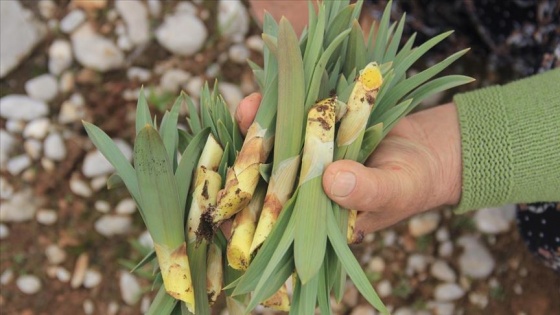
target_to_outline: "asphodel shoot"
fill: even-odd
[[[222,252],[218,245],[212,243],[208,246],[207,265],[207,272],[206,276],[207,282],[207,294],[210,305],[213,305],[216,301],[222,290],[223,278],[223,267]]]

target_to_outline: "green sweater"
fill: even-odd
[[[560,201],[560,68],[538,75],[501,86],[494,86],[455,96],[454,101],[458,109],[462,146],[462,194],[460,203],[456,209],[459,214],[469,210],[512,203],[520,203]]]

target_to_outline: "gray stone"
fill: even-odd
[[[23,132],[23,136],[26,138],[32,138],[41,140],[42,139],[47,135],[49,128],[51,125],[50,119],[46,118],[38,118],[28,123],[25,128]]]
[[[428,213],[417,215],[410,219],[408,225],[409,231],[413,237],[417,237],[425,235],[435,231],[440,221],[440,217],[439,213],[433,212],[428,212]]]
[[[250,56],[250,53],[248,49],[245,45],[241,44],[235,44],[230,47],[228,53],[229,59],[236,63],[243,64],[245,64]]]
[[[127,198],[122,200],[117,204],[116,209],[116,213],[119,214],[131,214],[135,212],[136,212],[136,204],[134,200],[130,198]]]
[[[385,279],[379,282],[376,287],[377,292],[380,297],[385,298],[383,297],[388,297],[392,292],[392,286],[389,280]]]
[[[0,199],[11,199],[13,194],[14,190],[13,186],[11,185],[5,177],[1,176],[0,177]]]
[[[90,315],[94,313],[95,309],[95,305],[94,304],[90,299],[86,299],[83,303],[83,308],[84,312],[86,315]]]
[[[41,286],[41,282],[37,276],[31,275],[22,275],[16,280],[16,284],[19,290],[24,293],[28,295],[32,295],[37,293],[41,290],[42,284]]]
[[[132,226],[132,220],[129,216],[111,215],[104,215],[94,223],[94,227],[97,232],[104,236],[109,237],[116,235],[120,235],[127,234],[130,230]]]
[[[127,27],[128,38],[135,45],[141,45],[147,43],[149,40],[149,29],[148,12],[144,4],[140,1],[132,1],[128,0],[126,1],[120,0],[115,2],[115,7],[117,11],[122,17]]]
[[[488,304],[489,300],[488,296],[484,294],[475,292],[473,292],[468,295],[469,302],[474,305],[482,309],[486,308]]]
[[[14,194],[10,200],[0,202],[0,221],[5,222],[22,222],[27,221],[32,219],[37,211],[36,200],[33,195],[30,189],[26,189],[21,191]]]
[[[238,0],[220,0],[218,7],[218,23],[221,35],[235,42],[239,42],[243,41],[249,29],[249,22],[250,22],[248,13],[242,2]]]
[[[443,284],[438,284],[434,291],[434,296],[436,300],[446,302],[453,301],[459,299],[464,296],[465,290],[455,283],[445,283]]]
[[[86,23],[72,34],[71,39],[74,52],[76,59],[84,66],[100,72],[104,72],[120,68],[124,65],[124,55],[120,49],[110,40],[96,33],[93,28],[89,23]]]
[[[30,53],[37,44],[42,41],[46,34],[46,29],[44,25],[36,20],[32,12],[24,8],[19,1],[0,1],[0,78],[4,78],[7,74],[17,67]]]
[[[2,273],[0,276],[0,284],[2,285],[6,285],[10,283],[13,279],[14,277],[14,271],[11,269],[9,268],[2,272]]]
[[[16,142],[14,138],[13,138],[11,134],[2,129],[1,131],[0,129],[0,168],[3,169],[6,165]]]
[[[456,275],[454,271],[445,261],[439,260],[432,264],[432,265],[430,269],[430,272],[432,276],[439,280],[446,282],[455,282],[456,280]]]
[[[506,232],[510,229],[511,223],[513,222],[515,215],[515,205],[508,205],[498,208],[486,208],[478,210],[475,215],[474,218],[475,223],[479,231],[489,234],[498,234]]]
[[[10,233],[8,226],[2,223],[0,223],[0,240],[4,239],[8,237]]]
[[[200,92],[202,88],[204,85],[204,79],[198,76],[191,78],[185,86],[185,88],[189,96],[193,98],[199,98],[200,96]]]
[[[413,254],[408,257],[406,271],[407,275],[411,276],[416,273],[422,273],[426,271],[428,264],[428,259],[425,255],[419,254]]]
[[[56,265],[60,264],[66,260],[67,256],[66,252],[61,248],[54,244],[48,245],[45,251],[45,254],[50,264]]]
[[[452,255],[454,247],[453,248],[453,243],[450,241],[446,241],[442,243],[441,244],[438,248],[438,255],[441,257],[449,257]]]
[[[160,80],[160,85],[163,90],[174,93],[178,91],[180,87],[187,83],[191,76],[191,74],[183,70],[179,69],[168,69],[162,76]]]
[[[462,274],[475,279],[485,279],[491,274],[495,266],[495,262],[492,256],[488,250],[478,239],[473,236],[463,236],[458,240],[458,244],[462,246],[465,249],[459,258],[459,266]]]
[[[55,274],[57,279],[62,282],[65,283],[69,282],[71,279],[71,275],[69,271],[63,267],[59,266],[57,266]]]
[[[29,167],[32,163],[32,161],[30,157],[26,154],[22,154],[14,157],[9,160],[6,167],[9,173],[15,176],[19,174]]]
[[[61,74],[72,65],[73,60],[71,44],[67,40],[61,39],[56,39],[51,45],[48,52],[49,58],[48,64],[49,72],[56,76]]]
[[[239,103],[243,98],[243,94],[238,86],[234,84],[225,82],[219,82],[218,88],[220,93],[223,97],[229,107],[230,113],[234,114],[237,107]]]
[[[46,102],[50,102],[52,100],[57,96],[58,92],[58,84],[57,80],[53,75],[49,74],[44,74],[34,78],[30,80],[25,83],[25,90],[28,95],[33,98],[39,100]]]
[[[150,15],[154,17],[159,17],[162,11],[161,0],[147,0],[147,5]]]
[[[210,65],[209,65],[206,70],[205,73],[206,77],[209,78],[216,78],[219,74],[221,70],[221,67],[219,63],[214,63]]]
[[[59,161],[63,160],[66,156],[67,152],[65,144],[63,139],[61,135],[57,132],[53,132],[48,135],[44,142],[44,153],[46,157],[50,159],[55,161]]]
[[[52,225],[57,222],[58,216],[57,212],[55,210],[49,209],[41,209],[37,211],[36,218],[37,222],[44,225]]]
[[[119,285],[122,298],[126,304],[131,306],[136,304],[140,299],[142,295],[142,290],[138,281],[135,276],[126,271],[121,271],[120,276]]]
[[[39,12],[42,17],[46,19],[50,19],[53,18],[57,8],[57,4],[52,0],[39,0],[38,5]]]
[[[92,269],[88,269],[85,274],[83,285],[84,287],[89,289],[97,287],[101,282],[102,280],[102,276],[100,272],[96,270]]]
[[[140,82],[147,82],[151,77],[151,71],[148,69],[137,67],[130,67],[127,71],[127,78],[130,80],[136,80]]]
[[[166,49],[175,54],[183,56],[191,56],[200,50],[206,40],[208,34],[205,26],[198,17],[187,12],[176,12],[175,14],[166,16],[162,25],[157,29],[155,34],[158,42]]]
[[[86,177],[90,178],[111,173],[115,171],[113,167],[97,149],[88,153],[85,158],[83,164],[82,168],[82,172]],[[132,156],[132,149],[128,143],[121,139],[113,139],[113,140],[119,149],[128,160],[131,160]]]
[[[154,245],[153,240],[149,232],[148,231],[144,231],[138,238],[138,242],[143,246],[148,249],[150,249],[154,248]]]
[[[430,301],[427,305],[427,307],[431,310],[432,310],[433,314],[442,315],[453,315],[457,314],[455,311],[455,304],[450,302],[444,302]]]
[[[10,133],[14,134],[18,134],[22,133],[26,125],[24,121],[20,120],[12,119],[8,119],[6,123],[6,130]]]
[[[29,121],[42,117],[48,114],[48,105],[42,101],[34,99],[25,95],[12,94],[5,96],[0,99],[0,114],[1,118],[18,120]]]
[[[60,22],[59,26],[61,31],[67,34],[69,34],[86,21],[86,17],[85,13],[81,10],[73,10],[64,17]]]

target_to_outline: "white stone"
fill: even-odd
[[[0,223],[0,240],[4,239],[8,237],[10,233],[8,226],[2,223]]]
[[[89,23],[86,23],[72,34],[71,39],[74,52],[76,59],[84,66],[100,72],[104,72],[120,68],[124,65],[124,55],[120,49],[110,40],[96,33],[93,28]]]
[[[183,70],[179,69],[168,69],[162,76],[160,80],[160,85],[163,90],[174,93],[178,91],[182,85],[186,84],[190,78],[191,74]]]
[[[85,158],[83,164],[82,168],[82,172],[86,177],[90,178],[102,175],[109,174],[115,171],[113,167],[97,149],[88,153]],[[113,139],[116,145],[126,158],[130,161],[132,157],[132,149],[128,143],[121,139]]]
[[[43,167],[45,171],[49,172],[53,172],[56,166],[54,162],[51,160],[47,158],[43,157],[40,162],[42,167]]]
[[[11,199],[11,198],[13,194],[14,190],[13,186],[11,185],[5,177],[1,176],[0,177],[0,199]]]
[[[0,129],[0,169],[4,169],[12,152],[13,149],[16,142],[12,135],[6,131],[2,129],[1,131]]]
[[[86,16],[84,12],[81,10],[73,10],[64,17],[60,22],[59,26],[61,31],[67,34],[71,33],[86,20]]]
[[[154,17],[159,17],[161,13],[162,8],[161,4],[161,0],[147,0],[147,4],[150,15]]]
[[[477,211],[474,217],[475,223],[479,231],[489,234],[499,234],[508,231],[515,216],[515,205],[508,205],[498,208],[484,208]]]
[[[92,190],[86,182],[81,179],[77,176],[72,176],[69,183],[70,187],[70,190],[75,194],[82,197],[89,197],[93,194]]]
[[[478,239],[473,236],[463,236],[458,240],[458,244],[464,248],[463,252],[459,257],[459,266],[462,274],[475,279],[485,279],[491,274],[495,266],[495,262],[492,256],[488,250]]]
[[[47,135],[49,128],[51,125],[51,121],[47,118],[38,118],[28,123],[25,128],[23,132],[23,136],[26,138],[42,139]]]
[[[66,40],[62,39],[56,39],[51,45],[48,52],[49,58],[48,64],[49,72],[54,75],[59,75],[71,66],[73,61],[72,50],[70,42]]]
[[[400,308],[396,310],[393,314],[394,315],[414,315],[414,311],[411,310],[411,309],[404,307],[400,307]]]
[[[434,296],[436,300],[445,302],[452,301],[456,300],[464,296],[465,292],[463,288],[461,288],[458,284],[454,283],[446,283],[442,284],[438,284],[434,291]]]
[[[111,215],[104,215],[95,222],[94,227],[97,232],[107,237],[110,237],[114,235],[120,235],[127,234],[130,230],[132,226],[132,220],[129,216]]]
[[[452,255],[453,251],[453,243],[450,241],[446,241],[442,243],[441,244],[438,248],[438,255],[441,257],[449,257]]]
[[[406,273],[410,276],[411,276],[416,273],[422,273],[426,271],[428,264],[428,259],[425,255],[419,254],[413,254],[408,257],[407,262]]]
[[[439,229],[438,229],[436,233],[436,240],[440,242],[444,242],[448,240],[449,240],[449,232],[447,228],[443,227]]]
[[[102,213],[107,213],[110,211],[111,207],[110,203],[104,200],[99,200],[95,202],[94,207],[96,210]]]
[[[58,84],[57,80],[53,75],[49,74],[44,74],[28,80],[25,84],[25,90],[28,95],[33,98],[39,100],[46,102],[50,102],[57,96],[58,92]]]
[[[377,314],[373,308],[369,305],[364,305],[366,304],[362,305],[359,305],[355,307],[354,308],[350,314],[353,315],[375,315]]]
[[[67,93],[71,92],[74,88],[75,84],[75,77],[73,72],[69,70],[68,70],[64,72],[63,72],[60,78],[59,82],[60,92],[63,93]]]
[[[107,176],[106,175],[103,175],[95,177],[90,181],[90,185],[91,187],[94,191],[98,191],[100,190],[106,186],[107,178]]]
[[[107,309],[107,315],[117,315],[117,314],[119,310],[119,305],[117,302],[113,301],[111,301],[108,306]],[[143,314],[145,314],[144,312]]]
[[[237,107],[240,102],[244,96],[240,89],[237,85],[231,83],[223,82],[219,82],[218,88],[220,93],[223,97],[229,107],[230,113],[234,114]]]
[[[13,134],[18,134],[22,133],[26,125],[24,121],[15,119],[8,119],[6,122],[6,131]]]
[[[229,59],[236,63],[243,64],[245,64],[249,58],[250,57],[250,53],[248,49],[245,45],[241,44],[236,44],[232,46],[229,49],[228,53]]]
[[[455,282],[456,280],[456,275],[454,271],[445,261],[439,260],[437,261],[431,265],[430,272],[432,276],[439,280],[446,282]]]
[[[60,264],[66,260],[67,256],[66,252],[61,248],[58,245],[52,244],[46,247],[45,254],[50,264],[56,265]]]
[[[62,282],[65,283],[69,282],[71,279],[71,273],[66,269],[64,267],[58,266],[55,273],[57,279]]]
[[[428,213],[417,215],[410,219],[408,226],[410,234],[415,237],[423,236],[432,232],[436,229],[440,221],[440,217],[439,213],[433,212],[428,212]]]
[[[83,303],[83,308],[84,312],[86,315],[90,315],[94,313],[95,309],[94,303],[89,299],[86,299]]]
[[[58,215],[56,211],[51,209],[41,209],[37,211],[36,218],[37,222],[44,225],[52,225],[57,222],[58,216]]]
[[[264,48],[264,43],[261,36],[257,35],[253,35],[247,38],[245,43],[248,48],[257,52],[258,52],[262,53]]]
[[[66,156],[67,152],[66,147],[64,141],[62,137],[59,133],[53,132],[48,135],[44,142],[44,153],[46,157],[50,159],[55,161],[59,161],[63,160]]]
[[[117,204],[116,209],[116,213],[119,214],[131,214],[135,212],[136,212],[136,204],[134,200],[130,198],[127,198],[122,200]]]
[[[151,77],[151,71],[148,69],[137,67],[130,67],[127,71],[127,78],[130,80],[136,80],[139,82],[147,82]]]
[[[57,4],[54,1],[50,0],[40,0],[38,3],[38,7],[40,15],[45,19],[49,19],[53,18],[57,8]]]
[[[141,45],[147,43],[149,40],[149,30],[148,11],[143,3],[139,1],[126,1],[120,0],[115,2],[115,7],[117,11],[122,17],[127,27],[128,37],[134,45]]]
[[[0,202],[0,221],[5,222],[22,222],[27,221],[32,219],[36,213],[37,207],[35,203],[36,198],[34,198],[31,190],[26,189],[21,191],[14,194],[10,200]]]
[[[221,68],[219,63],[214,63],[210,65],[206,68],[205,75],[208,78],[215,78],[220,74]]]
[[[455,312],[455,304],[450,302],[440,302],[430,301],[427,305],[427,307],[431,310],[432,310],[433,314],[442,315],[450,315],[461,314]]]
[[[204,79],[198,76],[196,77],[191,78],[185,86],[185,88],[189,96],[193,98],[199,98],[200,96],[200,92],[202,88],[204,85]]]
[[[134,44],[131,40],[127,35],[120,35],[117,39],[117,47],[124,51],[129,51],[133,49],[134,48]]]
[[[46,103],[42,101],[34,99],[25,95],[12,94],[5,96],[0,99],[0,114],[1,118],[29,121],[42,117],[48,114],[48,107]]]
[[[482,309],[486,308],[486,307],[488,304],[489,300],[487,295],[481,293],[473,292],[468,295],[469,301],[472,304],[477,306]]]
[[[32,160],[37,160],[41,157],[42,149],[42,142],[38,140],[34,139],[29,139],[24,142],[24,149],[26,153],[27,153]]]
[[[235,42],[239,42],[243,41],[249,29],[249,23],[250,21],[248,13],[242,2],[238,0],[220,0],[218,7],[218,22],[220,33],[223,36]]]
[[[138,281],[135,276],[126,271],[120,271],[120,278],[119,285],[122,298],[126,304],[131,306],[136,304],[140,299],[142,295],[142,290]]]
[[[376,256],[372,258],[371,259],[368,264],[368,269],[373,272],[380,273],[381,273],[385,270],[385,266],[386,266],[385,262],[382,257]]]
[[[153,240],[149,232],[146,230],[138,237],[138,241],[140,244],[141,245],[148,249],[150,249],[154,248],[154,245]]]
[[[0,78],[3,78],[14,69],[30,54],[33,49],[46,36],[46,29],[44,25],[36,20],[32,12],[24,8],[19,1],[0,1]]]
[[[143,296],[140,303],[140,310],[142,314],[146,314],[147,313],[149,309],[151,304],[151,300],[150,297],[146,296]]]
[[[183,56],[191,56],[202,48],[206,40],[208,34],[205,26],[198,17],[187,12],[176,12],[175,14],[166,16],[162,25],[157,29],[155,33],[157,41],[166,49],[175,54]]]
[[[97,287],[101,282],[102,280],[102,276],[100,272],[96,270],[92,269],[88,269],[85,274],[83,285],[84,287],[89,289]]]
[[[393,246],[395,243],[397,239],[397,235],[395,231],[390,229],[391,230],[386,230],[383,235],[383,242],[384,246],[389,247]]]
[[[32,162],[31,158],[27,155],[26,154],[22,154],[14,157],[9,160],[7,164],[7,169],[10,174],[14,175],[14,176],[19,174],[29,167],[32,163]]]
[[[9,269],[4,270],[0,276],[0,284],[2,285],[6,285],[10,283],[13,279],[14,278],[14,274],[13,270],[8,268]]]
[[[377,292],[380,297],[385,298],[383,297],[388,297],[392,292],[392,286],[389,280],[384,279],[377,284],[376,289]]]
[[[64,124],[78,122],[86,117],[85,101],[82,95],[78,93],[74,93],[69,99],[62,104],[58,119],[60,123]]]
[[[197,7],[193,4],[189,2],[179,2],[175,8],[176,12],[178,12],[187,13],[192,15],[196,15],[198,11]]]
[[[40,281],[39,278],[33,275],[22,275],[16,280],[16,284],[19,290],[24,293],[30,295],[36,294],[40,291],[42,286]]]

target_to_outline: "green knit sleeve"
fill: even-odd
[[[457,106],[460,126],[462,147],[462,193],[461,200],[455,211],[460,214],[469,210],[512,203],[520,203],[560,201],[560,68],[502,86],[495,86],[455,96],[454,101]]]

